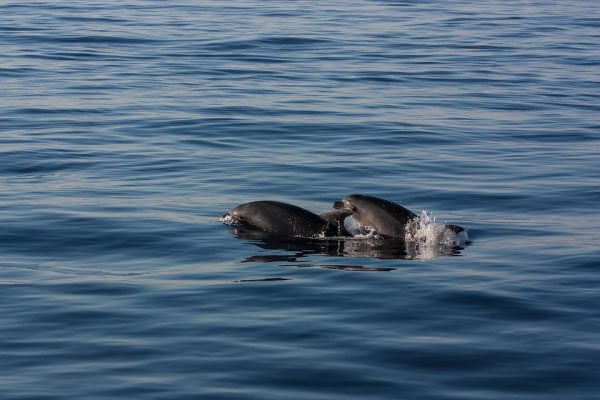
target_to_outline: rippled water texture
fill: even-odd
[[[600,392],[600,217],[600,84],[600,6],[594,1],[431,1],[335,2],[73,1],[0,3],[0,389],[1,399],[408,399],[597,399]],[[219,216],[240,203],[264,199],[293,203],[319,214],[352,192],[390,199],[418,213],[468,228],[472,244],[459,251],[425,253],[388,242],[288,241],[242,234],[219,222]]]

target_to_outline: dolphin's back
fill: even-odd
[[[238,206],[231,210],[230,214],[244,224],[249,225],[268,232],[279,235],[305,237],[315,237],[321,235],[328,229],[329,223],[318,215],[302,208],[291,204],[275,201],[256,201]]]

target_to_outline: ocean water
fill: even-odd
[[[600,374],[600,7],[596,1],[386,1],[175,1],[5,1],[0,4],[0,376],[1,399],[558,399],[599,399]],[[468,228],[471,243],[451,252],[403,249],[368,240],[295,242],[241,235],[218,218],[239,203],[264,199],[291,202],[318,213],[331,209],[332,203],[354,192],[390,199],[416,212]]]

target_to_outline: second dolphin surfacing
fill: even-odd
[[[407,232],[407,227],[418,218],[413,212],[393,202],[372,196],[356,194],[352,194],[339,201],[334,203],[333,207],[338,210],[346,210],[352,213],[352,219],[362,227],[372,229],[374,233],[382,237],[398,239],[405,239]],[[456,225],[445,224],[444,227],[456,234],[464,231],[464,228]]]

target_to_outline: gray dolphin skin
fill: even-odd
[[[352,213],[347,209],[336,210],[325,213],[320,216],[302,208],[291,204],[275,201],[255,201],[237,206],[222,217],[229,216],[235,223],[259,229],[275,235],[310,238],[336,236],[350,236],[344,227],[343,220]]]
[[[347,210],[352,212],[352,217],[360,226],[372,228],[378,235],[391,238],[404,239],[406,232],[406,226],[409,222],[418,217],[413,212],[393,202],[372,196],[356,194],[352,194],[339,201],[334,203],[333,208],[340,210]],[[446,225],[446,227],[456,233],[463,232],[464,228],[454,225]]]

